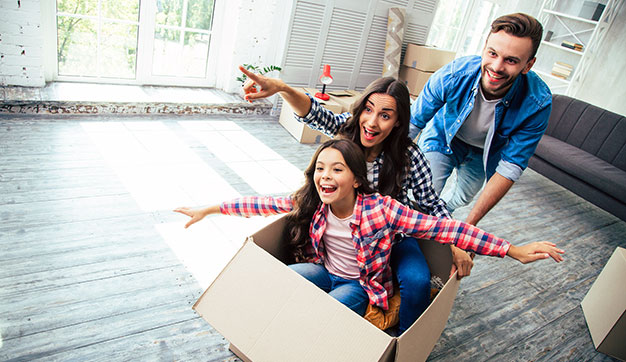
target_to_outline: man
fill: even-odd
[[[469,204],[487,179],[485,187],[465,221],[475,225],[508,191],[521,175],[534,151],[546,128],[551,108],[551,94],[548,87],[531,69],[536,60],[535,56],[542,37],[542,26],[536,19],[526,14],[517,13],[500,17],[493,22],[481,57],[469,56],[456,59],[433,74],[411,109],[413,136],[422,128],[418,144],[430,163],[435,191],[440,193],[452,171],[456,168],[457,176],[455,184],[442,197],[451,212],[456,208]],[[467,254],[461,250],[453,247],[453,256],[461,277],[469,274],[473,263]]]

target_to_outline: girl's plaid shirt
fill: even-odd
[[[390,267],[390,253],[395,234],[402,233],[419,238],[431,239],[445,244],[452,243],[462,249],[474,251],[479,254],[504,257],[508,251],[510,243],[469,224],[457,220],[435,217],[418,212],[387,196],[376,194],[367,195],[357,194],[353,216],[351,222],[352,238],[357,254],[357,260],[360,270],[360,283],[368,295],[371,303],[388,310],[388,298],[393,295],[392,275]],[[221,214],[248,216],[260,215],[265,216],[291,212],[294,206],[290,197],[267,197],[245,197],[223,203],[220,207]],[[310,229],[311,244],[309,261],[322,264],[325,253],[322,240],[327,224],[327,209],[321,202],[312,219]]]

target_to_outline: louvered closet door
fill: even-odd
[[[281,76],[289,85],[321,88],[319,78],[323,64],[330,64],[334,82],[327,88],[332,89],[363,89],[373,80],[380,77],[382,73],[387,26],[387,16],[389,7],[402,7],[407,9],[404,43],[424,44],[432,21],[438,0],[386,0],[328,0],[324,1],[306,0],[297,0],[293,10]]]

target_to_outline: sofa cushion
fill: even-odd
[[[626,171],[626,117],[603,109],[580,100],[561,95],[554,95],[551,114],[546,132],[547,135],[554,137],[591,154],[621,169]]]
[[[548,135],[544,135],[541,140],[534,154],[558,168],[594,186],[624,203],[626,203],[626,172],[592,155],[573,146]]]

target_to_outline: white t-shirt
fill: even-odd
[[[340,219],[332,213],[330,206],[327,205],[327,225],[323,237],[326,254],[324,261],[324,265],[330,273],[343,278],[353,280],[359,279],[360,275],[360,270],[357,261],[357,253],[353,243],[350,225],[350,220],[354,217],[352,215],[344,219]]]

